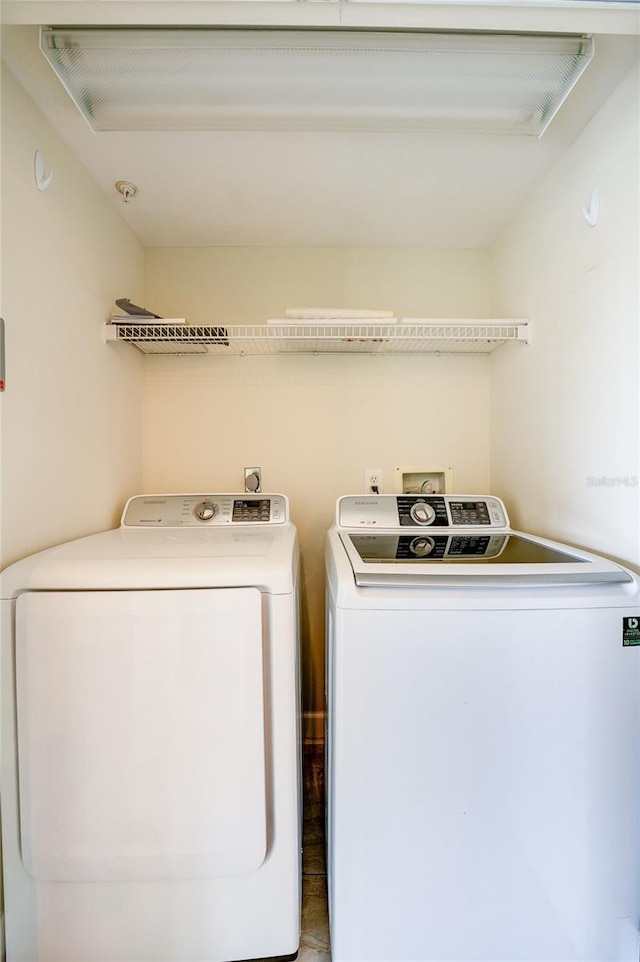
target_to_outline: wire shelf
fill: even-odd
[[[503,320],[498,321],[478,320],[444,321],[436,320],[417,323],[378,324],[356,323],[350,324],[273,322],[266,325],[201,326],[194,325],[132,324],[105,324],[105,340],[129,342],[145,354],[163,354],[184,355],[203,354],[223,356],[244,355],[353,353],[374,354],[469,354],[486,355],[508,341],[529,342],[529,323],[525,319]]]

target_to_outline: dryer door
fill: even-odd
[[[17,601],[17,643],[16,666],[20,810],[23,861],[30,875],[43,880],[121,880],[201,877],[250,873],[260,866],[267,853],[262,601],[258,588],[229,589],[86,592],[36,592],[23,594]]]

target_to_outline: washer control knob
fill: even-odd
[[[435,547],[435,541],[429,537],[416,537],[410,544],[409,549],[412,554],[417,557],[425,557],[431,554]]]
[[[414,523],[421,525],[428,525],[432,523],[436,516],[436,512],[432,506],[426,502],[420,501],[416,501],[412,506],[410,510],[410,516]]]
[[[208,500],[204,500],[196,505],[193,511],[193,513],[197,520],[204,522],[212,520],[218,513],[219,508],[215,502]]]

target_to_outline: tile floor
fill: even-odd
[[[303,785],[304,807],[303,836],[303,893],[301,942],[297,962],[331,962],[327,907],[327,893],[324,797],[324,743],[310,741],[303,746]]]

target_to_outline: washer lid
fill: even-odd
[[[386,531],[378,533],[363,530],[338,532],[353,569],[355,582],[358,586],[469,585],[473,584],[516,585],[582,584],[609,582],[629,582],[633,580],[629,572],[612,562],[586,552],[539,538],[510,531],[498,534],[476,528],[462,532],[458,530]]]

